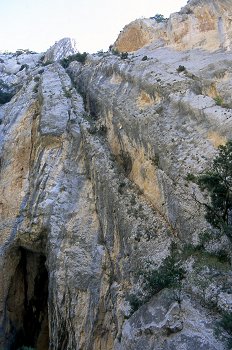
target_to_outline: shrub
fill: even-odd
[[[126,183],[125,182],[121,182],[118,187],[118,192],[119,194],[123,194],[124,192],[124,188],[126,187]]]
[[[193,14],[193,11],[189,8],[186,9],[186,14]]]
[[[14,95],[13,93],[9,92],[5,92],[0,89],[0,105],[4,104],[10,101],[11,99]]]
[[[177,71],[178,73],[186,71],[186,70],[185,66],[179,65],[179,68],[178,66]]]
[[[120,162],[124,171],[126,176],[131,172],[133,164],[132,159],[129,153],[130,152],[127,152],[123,150],[121,150],[119,157],[120,155]]]
[[[216,105],[221,106],[223,106],[223,98],[219,96],[216,96],[214,99],[214,100],[216,104]]]
[[[71,98],[72,96],[72,94],[71,90],[64,89],[64,96],[67,98]]]
[[[131,314],[138,310],[140,306],[141,306],[147,301],[145,300],[144,299],[142,295],[140,296],[135,295],[137,294],[131,293],[133,294],[129,294],[126,299],[128,300],[126,301],[129,301],[131,309]]]
[[[151,270],[144,273],[144,276],[145,288],[149,293],[151,295],[158,293],[160,291],[165,288],[172,287],[178,287],[180,283],[180,282],[184,277],[184,270],[180,267],[179,263],[176,262],[174,256],[169,256],[171,257],[166,258],[162,266],[157,270]]]
[[[127,59],[128,57],[128,53],[126,52],[122,52],[121,55],[121,59]]]
[[[219,262],[224,263],[230,263],[230,257],[229,257],[227,252],[224,250],[222,249],[217,252],[215,254],[219,261]]]
[[[224,146],[219,146],[218,150],[218,154],[213,161],[211,167],[203,174],[199,176],[196,181],[202,191],[207,191],[210,199],[209,203],[204,204],[206,208],[206,218],[209,223],[214,227],[220,229],[232,240],[232,220],[231,216],[232,208],[232,141],[230,141]]]
[[[190,181],[194,182],[196,178],[195,175],[194,175],[190,173],[188,173],[185,178],[187,180],[185,181]]]
[[[111,51],[113,55],[119,55],[120,53],[117,49],[113,49],[112,47]]]
[[[185,275],[185,271],[180,265],[180,261],[177,261],[177,256],[172,248],[172,254],[164,260],[163,264],[157,269],[151,268],[149,267],[144,270],[139,271],[138,275],[139,275],[142,281],[141,288],[141,292],[139,296],[133,293],[129,295],[127,299],[130,303],[132,313],[136,311],[139,307],[149,300],[152,296],[156,294],[165,288],[173,288],[178,292],[175,296],[177,301],[180,302],[181,286],[181,282]]]
[[[107,133],[107,129],[106,125],[102,125],[104,124],[100,125],[98,129],[98,133],[103,136],[105,136]]]
[[[224,329],[228,334],[231,337],[228,340],[228,349],[231,350],[232,348],[232,338],[231,340],[232,334],[232,312],[225,312],[222,316],[222,317],[221,321],[218,322],[216,330],[216,335],[217,337],[220,333],[220,328]]]
[[[85,52],[81,53],[79,52],[75,54],[62,59],[60,62],[60,64],[64,67],[62,68],[67,68],[71,62],[76,61],[80,62],[80,63],[84,64],[86,60],[88,54]]]
[[[97,54],[99,56],[103,56],[104,53],[102,49],[98,51]]]
[[[160,158],[158,154],[157,154],[152,158],[150,159],[153,165],[159,168],[160,162]]]
[[[229,335],[232,335],[232,312],[228,313],[229,312],[225,313],[224,313],[220,322],[219,323],[219,324],[222,328],[226,330]]]
[[[155,21],[159,23],[167,21],[167,17],[166,19],[162,14],[157,14],[154,16],[149,18],[152,19],[157,20]]]
[[[40,63],[43,63],[44,58],[45,60],[45,55],[42,55],[39,60]]]
[[[88,132],[92,135],[96,134],[97,132],[98,131],[96,126],[94,125],[90,125],[89,130],[88,128]]]

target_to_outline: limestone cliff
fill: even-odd
[[[230,90],[232,82],[230,45],[210,44],[213,33],[206,25],[204,29],[205,48],[216,49],[221,45],[221,49],[210,53],[196,48],[193,40],[191,50],[185,51],[183,35],[179,47],[170,39],[160,48],[160,41],[152,41],[152,30],[145,41],[143,33],[136,48],[152,42],[124,59],[110,52],[88,55],[85,63],[72,62],[65,71],[59,60],[72,50],[72,41],[66,40],[59,42],[44,55],[27,52],[0,55],[0,134],[0,201],[1,223],[0,269],[2,287],[0,291],[0,349],[17,349],[25,345],[41,350],[82,350],[170,350],[189,349],[225,350],[230,336],[220,327],[221,336],[216,336],[214,331],[224,312],[232,312],[231,243],[226,236],[213,231],[204,218],[204,208],[198,203],[203,197],[197,186],[187,180],[189,173],[198,174],[206,168],[215,154],[217,146],[232,138],[232,100]],[[163,287],[151,295],[143,288],[142,276],[146,276],[147,269],[163,266],[175,249],[185,273],[176,285]],[[209,13],[229,21],[230,1],[199,1],[192,1],[178,14],[171,16],[168,22],[160,25],[158,39],[162,39],[162,27],[169,26],[169,37],[175,34],[169,24],[176,18],[196,18],[200,6]],[[137,310],[133,306],[132,296],[137,297]],[[202,233],[207,230],[211,233],[207,237]]]
[[[151,43],[156,41],[156,46],[160,47],[168,45],[178,50],[186,50],[194,48],[199,48],[212,51],[222,48],[230,50],[232,46],[232,34],[231,23],[232,19],[231,4],[231,0],[190,0],[186,6],[178,13],[171,14],[170,18],[159,23],[154,19],[142,19],[136,20],[126,26],[117,39],[113,47],[122,52],[124,51],[131,52]]]

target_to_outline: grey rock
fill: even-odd
[[[48,50],[45,55],[44,59],[44,63],[49,62],[53,62],[58,61],[64,58],[74,54],[78,51],[76,46],[76,42],[75,39],[65,38],[63,38],[57,42],[51,47]]]
[[[220,50],[211,53],[195,48],[185,51],[155,42],[138,50],[126,60],[110,54],[89,56],[85,64],[74,62],[65,71],[57,61],[75,51],[70,40],[65,40],[58,43],[45,54],[45,62],[56,61],[43,66],[43,54],[0,55],[0,81],[6,92],[14,91],[12,98],[0,106],[0,214],[0,275],[3,288],[0,289],[0,348],[21,347],[17,338],[24,333],[31,339],[22,339],[37,349],[130,350],[192,350],[197,349],[224,350],[229,336],[224,329],[221,338],[216,338],[214,331],[223,312],[231,310],[231,267],[228,261],[221,262],[218,253],[222,250],[231,258],[230,241],[224,236],[218,236],[204,219],[204,208],[197,202],[206,200],[197,185],[186,180],[188,173],[199,174],[207,168],[217,151],[217,146],[232,138],[231,101],[231,52]],[[149,295],[142,277],[149,268],[158,269],[172,252],[173,242],[177,246],[186,272],[182,281],[153,295]],[[134,313],[127,297],[133,293],[148,299]],[[202,249],[188,249],[189,245],[196,245],[201,241],[202,231],[210,230],[212,236]],[[171,17],[172,24],[189,20],[191,14],[184,12]],[[187,5],[197,13],[201,1],[192,1]],[[203,11],[211,11],[213,5],[207,1]],[[224,103],[216,102],[219,94]],[[186,69],[181,72],[177,69],[181,65]]]

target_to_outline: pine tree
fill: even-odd
[[[201,190],[205,191],[206,189],[209,194],[210,202],[206,206],[206,218],[209,223],[214,227],[223,230],[231,240],[232,238],[232,141],[230,141],[224,146],[219,146],[218,150],[218,154],[213,161],[210,169],[203,174],[197,178],[197,182]]]

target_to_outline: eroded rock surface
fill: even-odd
[[[231,19],[232,20],[231,4],[230,0],[190,0],[186,6],[182,8],[180,12],[170,15],[169,19],[159,23],[154,19],[142,19],[136,20],[127,25],[120,34],[115,42],[114,47],[120,51],[129,52],[135,51],[155,41],[158,47],[169,45],[178,50],[186,50],[196,48],[212,51],[223,48],[227,50],[231,50],[232,40]]]
[[[17,350],[22,346],[34,347],[39,350],[77,349],[88,350],[192,350],[196,349],[223,350],[227,348],[228,333],[220,329],[221,337],[216,336],[214,330],[224,312],[231,312],[231,243],[227,237],[211,231],[211,236],[202,243],[201,249],[193,248],[201,241],[203,232],[210,228],[204,217],[204,209],[199,203],[203,198],[196,184],[187,180],[189,174],[200,174],[210,163],[216,152],[217,146],[232,138],[231,69],[232,55],[228,47],[212,53],[197,49],[186,51],[180,46],[159,47],[157,40],[123,59],[110,53],[89,56],[84,65],[73,61],[66,71],[58,61],[68,52],[65,47],[48,59],[44,66],[42,54],[0,55],[1,78],[6,92],[15,91],[10,99],[0,104],[0,166],[0,210],[1,214],[0,259],[1,288],[0,293],[0,348]],[[170,288],[164,288],[148,298],[141,282],[141,272],[144,276],[148,266],[158,268],[173,251],[173,246],[181,257],[181,263],[185,271],[182,281]],[[206,12],[221,11],[224,22],[229,16],[227,2],[211,2],[190,1],[186,8],[172,18],[197,15],[200,4]],[[132,295],[145,296],[143,303],[133,310]],[[142,47],[145,40],[141,32]]]
[[[57,42],[51,47],[48,49],[45,55],[44,60],[45,64],[47,62],[51,62],[58,61],[63,58],[67,57],[76,53],[77,51],[77,45],[75,39],[67,38],[63,38]]]

